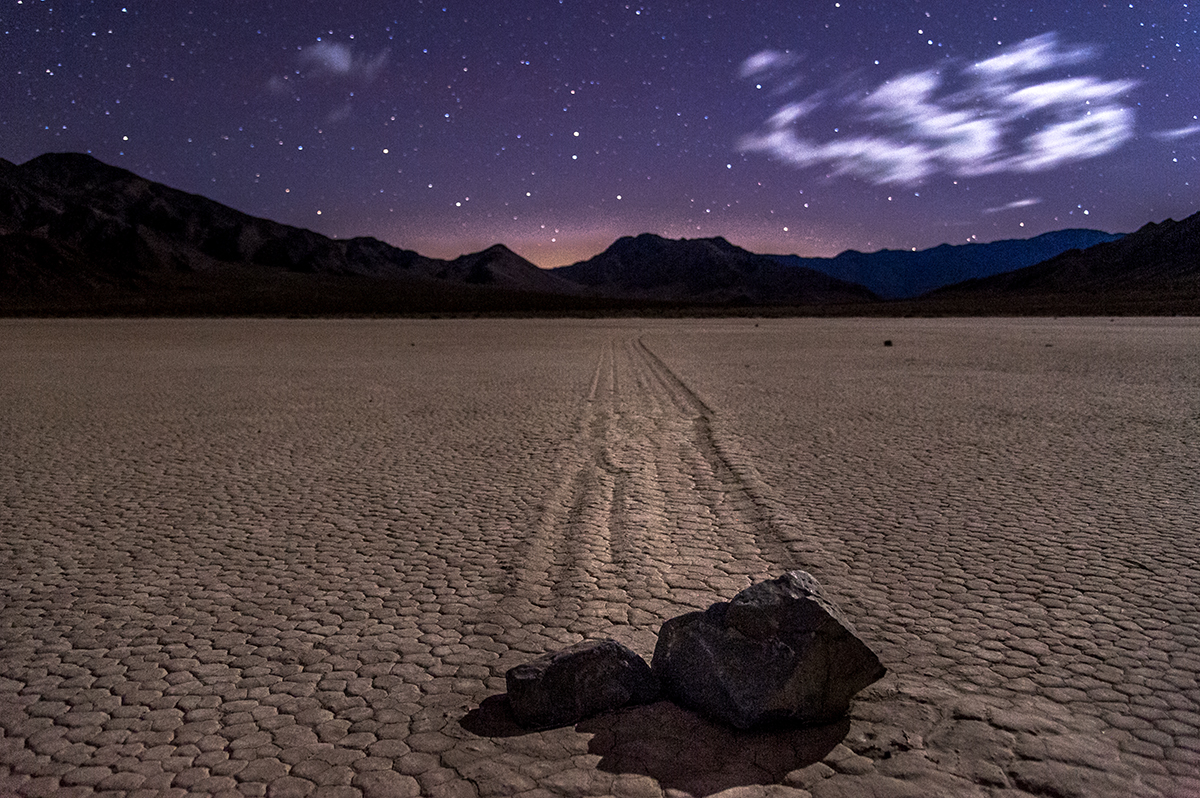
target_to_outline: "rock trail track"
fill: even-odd
[[[898,336],[894,322],[607,322],[467,321],[370,322],[0,322],[0,795],[227,796],[735,795],[740,796],[1200,796],[1200,652],[1195,521],[1200,502],[1186,479],[1197,457],[1196,366],[1164,355],[1200,341],[1196,326],[1130,328],[1119,352],[1147,382],[1080,372],[1112,339],[1096,325],[986,328],[1005,343],[993,351],[950,322],[901,323],[914,353],[900,367],[877,343]],[[860,696],[847,720],[822,729],[733,732],[663,702],[602,715],[569,728],[528,733],[514,726],[499,698],[508,667],[588,637],[615,637],[649,659],[661,621],[729,597],[754,581],[799,566],[817,575],[891,671]],[[1099,381],[1112,386],[1086,400],[1133,427],[1081,428],[1045,397]],[[1129,454],[1116,465],[1144,482],[1110,519],[1097,510],[1110,441]],[[1022,355],[998,392],[974,366],[1012,350]],[[1061,469],[1051,448],[1071,439],[1100,444]],[[941,369],[966,381],[932,386],[926,376]],[[911,417],[897,421],[887,410],[899,398]],[[994,424],[976,425],[980,395]]]
[[[592,382],[576,422],[577,429],[553,468],[562,480],[545,502],[545,510],[508,568],[514,575],[506,594],[532,597],[546,618],[583,637],[617,632],[639,638],[650,650],[665,607],[680,612],[709,606],[717,595],[727,598],[784,563],[786,548],[754,488],[736,471],[713,438],[710,409],[638,338],[607,341],[601,348]]]

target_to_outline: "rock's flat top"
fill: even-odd
[[[37,795],[606,795],[979,795],[1182,796],[1200,794],[1200,541],[1196,541],[1200,324],[1195,320],[481,321],[0,321],[0,794]],[[890,671],[859,696],[844,727],[762,734],[724,730],[663,702],[596,717],[576,726],[522,735],[496,703],[507,668],[587,638],[614,637],[649,659],[659,623],[794,567],[812,572]]]

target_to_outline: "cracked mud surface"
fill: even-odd
[[[0,795],[379,795],[1200,796],[1200,538],[1200,399],[1200,325],[1194,320],[363,321],[0,321]],[[500,699],[508,667],[589,637],[614,637],[649,659],[660,623],[796,566],[815,574],[890,671],[859,697],[848,720],[822,729],[733,732],[661,701],[534,734],[515,728]]]

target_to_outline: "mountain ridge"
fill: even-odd
[[[431,258],[367,237],[334,239],[312,231],[245,214],[204,197],[150,181],[86,155],[69,153],[44,155],[18,166],[8,163],[0,167],[0,184],[9,190],[7,204],[0,200],[0,234],[23,232],[46,237],[60,232],[59,241],[75,246],[94,244],[90,236],[110,237],[116,230],[104,225],[128,228],[119,232],[181,250],[170,264],[147,262],[145,266],[170,265],[183,270],[203,269],[213,262],[242,263],[301,272],[398,276],[399,271],[432,278],[441,270],[452,274],[463,270],[454,265],[464,261],[503,260],[510,273],[522,264],[529,266],[521,277],[543,286],[565,288],[501,244],[449,261]],[[17,171],[27,188],[43,189],[35,193],[13,185],[12,172]],[[133,256],[147,255],[134,249]]]
[[[720,237],[670,240],[650,233],[621,237],[592,258],[555,269],[542,270],[501,244],[445,261],[366,237],[339,239],[249,215],[203,197],[157,183],[79,153],[45,154],[19,165],[0,158],[0,315],[235,315],[465,313],[689,313],[763,313],[856,315],[1139,312],[1152,313],[1200,313],[1200,215],[1148,224],[1126,236],[1076,228],[990,244],[945,245],[918,252],[887,250],[869,254],[849,250],[829,260],[752,253]],[[955,269],[994,271],[902,299],[881,299],[870,287],[830,274],[831,264],[892,283],[883,295],[912,294],[914,269],[924,280],[942,280]],[[1029,266],[1005,268],[1049,250],[1053,256]]]
[[[414,294],[439,295],[464,286],[520,293],[572,295],[581,289],[550,275],[502,245],[447,261],[428,257],[367,237],[339,239],[246,214],[201,196],[165,186],[80,153],[44,154],[19,166],[5,160],[0,167],[0,294],[36,306],[38,294],[58,294],[67,304],[78,306],[91,294],[101,301],[116,301],[131,293],[164,295],[150,301],[172,302],[170,295],[214,291],[235,299],[239,288],[265,295],[282,284],[299,282],[290,275],[308,275],[328,288],[334,283],[352,284],[353,279],[381,281],[393,292],[409,286]]]
[[[939,288],[921,297],[932,302],[945,302],[965,298],[994,298],[1001,301],[1037,301],[1047,304],[1061,304],[1111,296],[1130,306],[1155,306],[1170,312],[1196,313],[1200,308],[1200,212],[1178,221],[1169,218],[1157,223],[1151,222],[1119,240],[1099,244],[1085,250],[1070,250],[1040,263],[1008,272]]]
[[[1069,228],[1045,233],[1029,239],[1004,239],[987,243],[945,244],[918,251],[884,249],[867,254],[851,248],[831,258],[811,258],[795,255],[774,255],[779,263],[811,268],[851,282],[860,283],[885,299],[911,299],[943,286],[1013,270],[1041,262],[1071,249],[1082,249],[1120,239],[1123,235],[1082,228]]]
[[[806,268],[782,266],[768,256],[756,254],[732,244],[723,237],[671,240],[647,232],[636,236],[621,236],[605,250],[592,258],[552,270],[566,279],[609,294],[638,298],[654,297],[671,300],[691,299],[709,303],[770,305],[816,303],[850,303],[875,301],[876,296],[867,289]]]

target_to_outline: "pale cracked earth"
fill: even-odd
[[[1200,796],[1200,320],[354,321],[0,321],[0,795],[486,796],[1146,796]],[[890,671],[857,699],[847,721],[822,729],[735,733],[662,702],[532,734],[514,727],[500,698],[507,668],[588,637],[615,637],[649,659],[661,621],[798,566],[818,577]]]

